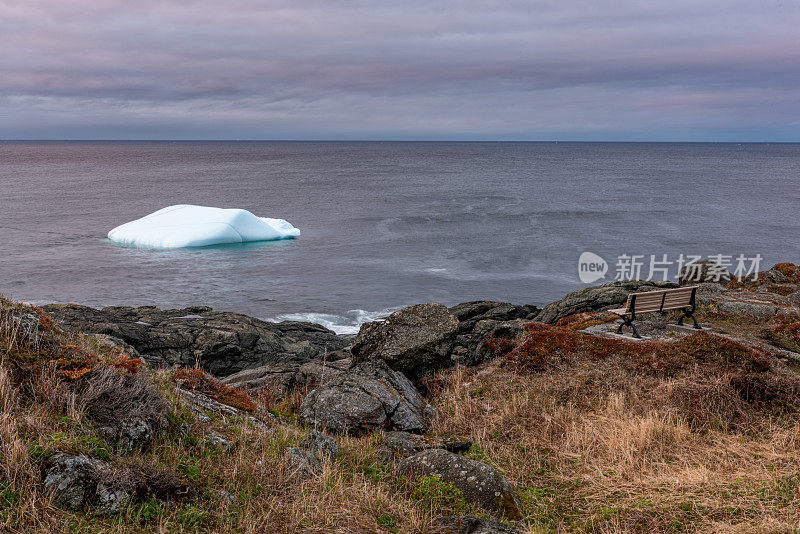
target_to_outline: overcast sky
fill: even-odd
[[[165,0],[0,0],[0,138],[113,139],[446,139],[800,141],[800,1],[757,0],[613,0],[597,1],[435,0],[391,2],[332,0],[327,1]]]

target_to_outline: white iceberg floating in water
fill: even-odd
[[[282,219],[264,218],[258,217],[244,209],[227,209],[189,205],[175,205],[164,208],[142,218],[120,225],[109,232],[108,237],[111,241],[121,244],[149,248],[170,248],[199,247],[211,245],[287,239],[299,236],[301,231]]]

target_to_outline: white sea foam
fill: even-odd
[[[338,334],[345,334],[350,335],[357,334],[362,324],[364,323],[383,319],[393,312],[399,310],[399,306],[394,308],[389,308],[378,311],[370,311],[358,309],[354,310],[350,310],[344,315],[329,314],[312,312],[302,313],[283,314],[270,319],[269,320],[278,322],[283,321],[297,321],[310,322],[322,325]]]

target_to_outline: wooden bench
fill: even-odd
[[[620,316],[623,321],[616,332],[621,335],[623,326],[631,326],[633,330],[633,337],[640,338],[634,323],[637,313],[664,312],[670,310],[679,309],[683,310],[683,315],[678,319],[677,324],[682,325],[684,319],[691,318],[696,329],[701,329],[694,316],[696,305],[695,297],[698,286],[688,286],[679,288],[636,293],[629,294],[623,308],[608,310]]]

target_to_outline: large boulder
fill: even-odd
[[[203,369],[217,376],[226,376],[240,371],[270,364],[284,364],[295,373],[303,363],[322,357],[325,353],[342,349],[350,343],[350,337],[340,336],[317,324],[291,321],[272,323],[235,313],[213,311],[210,307],[199,306],[180,309],[162,310],[153,306],[133,307],[110,307],[98,309],[73,304],[46,305],[44,309],[63,327],[75,331],[92,334],[101,334],[121,340],[132,347],[151,365],[192,368],[199,362]]]
[[[545,306],[538,314],[534,320],[549,324],[555,324],[559,319],[578,313],[602,311],[619,307],[624,303],[630,293],[679,287],[675,283],[662,281],[632,280],[624,280],[596,286],[583,288],[568,294],[561,299]]]
[[[440,449],[433,449],[423,451],[400,461],[397,466],[398,472],[408,477],[431,476],[439,476],[442,481],[450,484],[459,490],[466,501],[477,504],[488,510],[497,511],[509,519],[518,520],[522,518],[522,506],[511,486],[499,471],[483,463]]]
[[[435,414],[435,409],[426,403],[414,386],[402,373],[391,370],[382,360],[356,365],[345,375],[313,390],[302,402],[299,413],[299,421],[306,426],[324,428],[334,432],[358,435],[377,429],[394,429],[412,432],[424,432]]]
[[[96,512],[103,514],[119,513],[120,509],[131,501],[135,493],[135,487],[126,477],[114,476],[112,466],[105,462],[82,455],[75,455],[59,452],[50,457],[46,463],[43,485],[44,490],[55,506],[72,511],[81,511],[89,507],[96,507]]]
[[[429,374],[450,365],[449,354],[459,322],[442,304],[431,303],[411,306],[393,313],[383,321],[366,323],[361,328],[351,348],[352,358],[354,363],[376,360],[382,360],[392,369],[399,371],[413,379]]]
[[[500,321],[486,319],[478,321],[468,335],[463,337],[453,349],[453,359],[467,366],[477,365],[491,360],[498,356],[496,349],[490,344],[496,344],[500,339],[514,344],[523,335],[526,323],[522,320]]]

